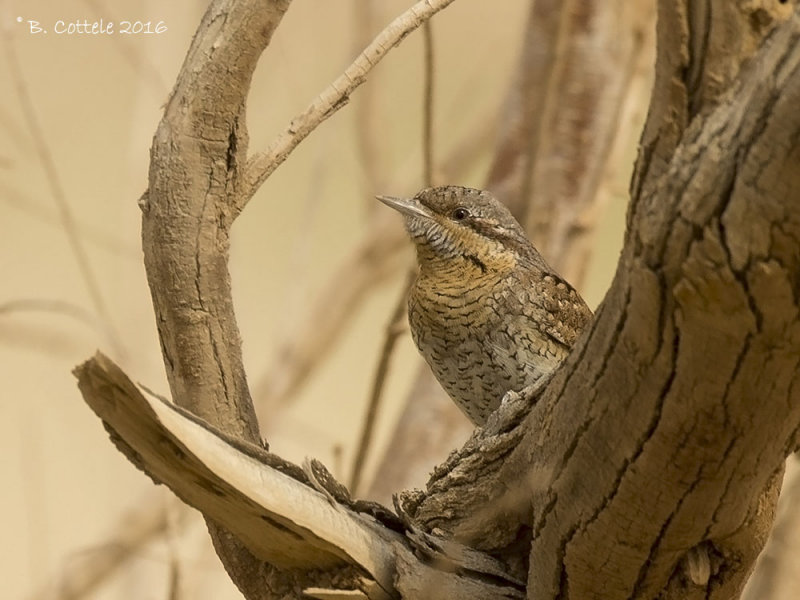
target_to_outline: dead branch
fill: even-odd
[[[527,416],[524,437],[500,416],[490,428],[496,435],[484,444],[476,437],[462,456],[437,474],[425,499],[412,498],[413,515],[428,526],[451,532],[458,540],[485,550],[508,548],[528,526],[532,537],[528,594],[532,597],[627,598],[728,598],[737,596],[769,530],[785,457],[797,447],[800,418],[797,378],[800,311],[796,290],[800,263],[800,207],[794,200],[800,177],[794,166],[800,157],[800,116],[795,109],[800,93],[800,16],[796,15],[775,32],[712,112],[688,126],[664,175],[636,202],[618,274],[591,328]],[[699,581],[691,556],[698,552],[709,562],[708,578]]]
[[[391,49],[436,13],[449,5],[454,0],[420,0],[386,27],[364,50],[359,56],[304,112],[293,119],[286,131],[277,138],[265,152],[256,154],[248,161],[246,181],[240,195],[238,208],[241,209],[265,180],[286,158],[297,145],[322,122],[347,103],[350,94],[365,81],[368,73]]]
[[[83,560],[67,569],[56,578],[32,594],[27,600],[49,600],[54,597],[64,600],[80,600],[86,598],[104,582],[120,571],[149,543],[164,533],[167,527],[167,519],[163,505],[157,501],[161,491],[151,489],[145,497],[139,499],[123,516],[117,523],[114,531],[104,543],[91,553],[91,560]]]
[[[350,500],[345,490],[317,462],[302,471],[258,446],[217,431],[195,416],[155,396],[145,397],[115,364],[100,353],[75,370],[83,396],[108,429],[119,450],[156,482],[167,484],[176,495],[236,536],[256,558],[284,568],[315,570],[350,564],[351,569],[337,572],[336,578],[327,578],[318,570],[316,577],[324,584],[361,590],[363,596],[375,600],[397,599],[396,584],[400,589],[423,585],[427,590],[448,589],[460,594],[459,598],[484,598],[499,592],[500,597],[521,598],[520,583],[506,574],[501,563],[479,552],[413,530],[404,535],[396,531],[400,523],[383,508]],[[389,518],[390,527],[355,510]]]

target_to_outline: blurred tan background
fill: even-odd
[[[197,599],[238,597],[209,546],[202,521],[136,470],[112,447],[99,421],[81,400],[70,369],[99,349],[113,356],[134,379],[163,394],[167,389],[139,247],[140,216],[136,201],[146,187],[150,138],[206,3],[199,1],[164,3],[147,0],[22,0],[0,2],[4,56],[0,63],[0,368],[3,383],[0,518],[5,541],[0,547],[4,598],[66,598],[65,574],[103,561],[120,549],[111,541],[123,522],[133,531],[147,526],[123,517],[151,504],[167,516],[166,532],[136,550],[124,568],[83,598],[162,598],[172,589]],[[374,223],[375,193],[412,194],[422,187],[422,37],[418,31],[388,56],[346,107],[312,134],[264,186],[233,228],[231,273],[248,374],[256,402],[263,401],[281,383],[267,378],[280,364],[282,344],[306,319],[333,275]],[[313,455],[327,464],[337,476],[346,478],[389,314],[413,257],[409,244],[371,285],[342,336],[300,388],[279,404],[262,405],[263,429],[273,451],[296,462]],[[433,20],[436,54],[435,159],[444,163],[466,144],[482,144],[486,149],[451,182],[479,187],[486,177],[494,124],[515,65],[528,10],[528,0],[459,0]],[[260,150],[355,57],[357,50],[411,1],[295,0],[258,67],[247,107],[251,151]],[[611,277],[621,243],[628,180],[636,149],[633,143],[613,166],[607,200],[601,207],[588,278],[581,290],[591,307],[599,303]],[[396,350],[369,468],[373,468],[406,396],[419,359],[406,332]],[[50,30],[57,20],[100,21],[164,21],[166,32],[152,35],[31,35],[28,19]],[[82,251],[101,303],[93,296],[79,258]]]

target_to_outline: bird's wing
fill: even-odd
[[[500,314],[516,314],[529,323],[526,327],[539,332],[540,336],[548,339],[560,349],[567,351],[571,348],[577,338],[592,318],[592,312],[574,288],[555,274],[549,273],[534,277],[520,278],[509,282],[500,305],[497,309]]]

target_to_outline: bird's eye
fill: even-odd
[[[463,220],[470,216],[469,210],[463,207],[459,207],[454,210],[452,214],[452,218],[459,221]]]

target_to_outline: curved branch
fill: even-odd
[[[365,80],[368,70],[409,32],[453,0],[431,0],[418,3],[380,34],[355,63],[274,143],[270,151],[247,160],[246,99],[255,65],[289,5],[289,0],[250,2],[242,0],[215,0],[207,10],[193,40],[152,145],[148,190],[141,199],[144,258],[172,399],[223,432],[260,445],[259,430],[242,363],[240,336],[234,313],[227,267],[230,225],[259,185],[321,121],[343,105],[349,93]],[[215,547],[234,581],[248,598],[260,598],[270,594],[268,581],[273,572],[227,531],[211,523],[210,528]]]
[[[243,369],[240,339],[232,304],[228,269],[229,229],[234,217],[232,197],[238,189],[247,148],[245,102],[255,65],[288,7],[289,0],[258,2],[216,0],[209,6],[193,40],[153,140],[148,188],[140,201],[144,259],[172,400],[223,431],[253,443],[260,443],[258,428]],[[265,598],[270,586],[267,580],[275,573],[226,530],[209,521],[209,529],[215,548],[233,581],[248,599]]]

